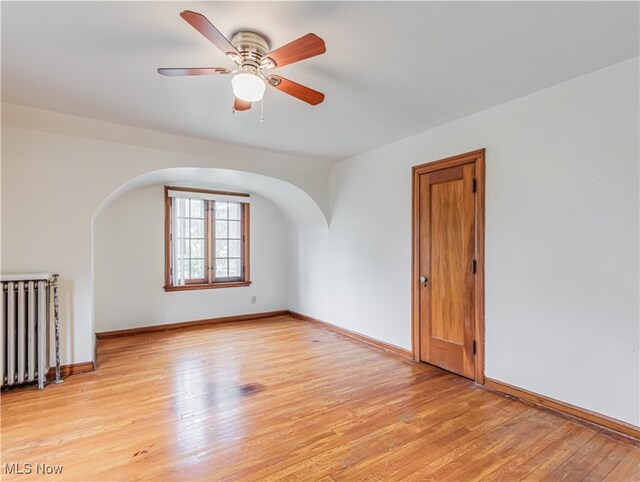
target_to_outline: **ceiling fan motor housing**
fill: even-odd
[[[270,50],[270,46],[269,42],[263,35],[250,31],[239,31],[234,34],[231,41],[232,45],[237,49],[241,56],[241,70],[248,73],[257,74],[262,66],[264,68],[264,63],[261,64],[261,60]]]

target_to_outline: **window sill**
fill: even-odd
[[[164,290],[168,292],[177,291],[189,291],[194,290],[213,289],[226,288],[243,287],[251,285],[251,281],[236,281],[232,282],[223,282],[211,284],[199,284],[176,286],[164,286]]]

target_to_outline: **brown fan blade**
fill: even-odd
[[[216,28],[206,17],[201,14],[192,11],[186,10],[181,12],[180,16],[197,30],[205,37],[224,53],[228,54],[232,53],[239,56],[239,53],[236,49]]]
[[[265,57],[271,60],[275,65],[275,67],[280,67],[322,54],[326,52],[325,42],[319,37],[312,33],[308,34],[265,55]]]
[[[235,97],[234,100],[234,104],[233,109],[236,111],[243,111],[251,109],[252,104],[251,103],[238,98],[239,97]]]
[[[158,71],[159,74],[167,76],[194,76],[205,75],[228,74],[231,70],[224,68],[215,67],[213,68],[159,68]]]
[[[279,90],[297,98],[312,105],[316,105],[322,103],[325,97],[323,93],[276,75],[268,76],[269,84]]]

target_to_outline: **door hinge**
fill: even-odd
[[[476,259],[472,259],[472,273],[475,274],[476,274],[477,270],[477,261]]]
[[[476,193],[477,187],[477,179],[475,178],[473,178],[472,183],[472,192],[475,193]]]
[[[474,339],[472,346],[473,355],[476,355],[476,342]]]

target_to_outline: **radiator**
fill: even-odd
[[[57,297],[57,275],[39,274],[30,274],[26,275],[0,275],[1,290],[0,299],[0,387],[37,382],[41,390],[44,386],[49,369],[49,331],[52,296],[51,289],[55,288],[56,354],[56,380],[60,381],[59,366],[59,349]]]

